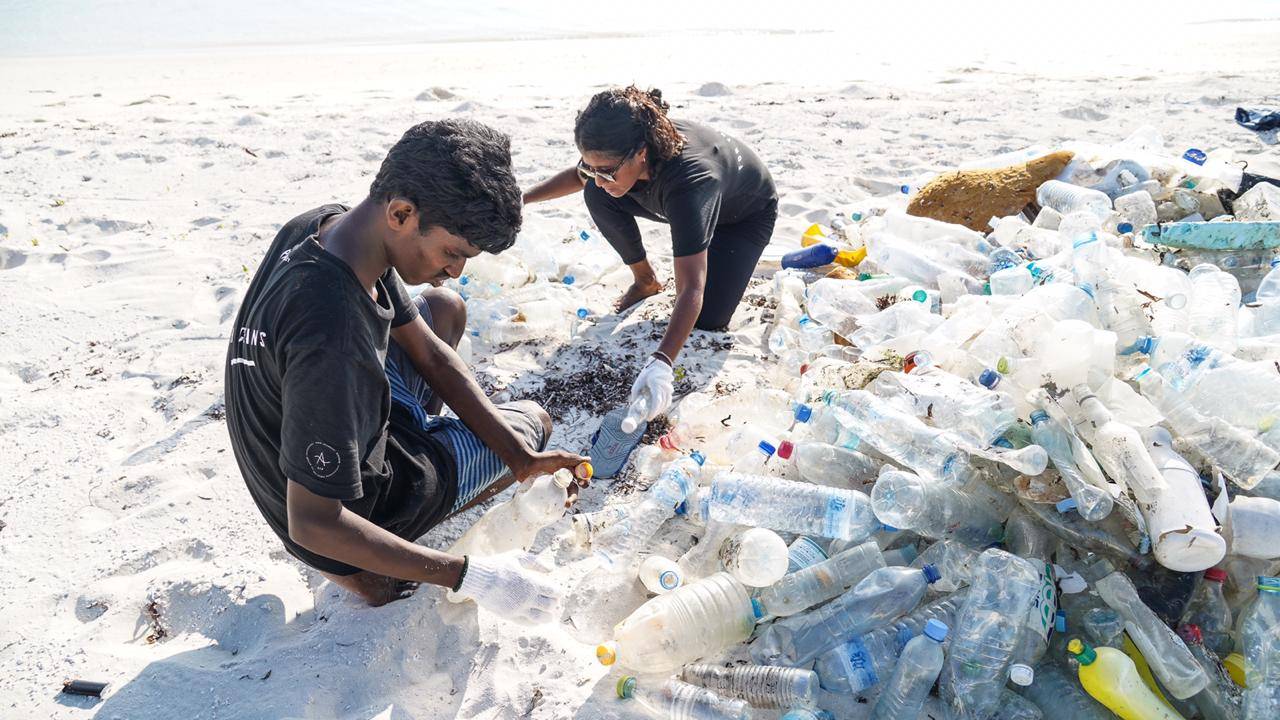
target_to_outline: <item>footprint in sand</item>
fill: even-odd
[[[12,269],[24,265],[28,258],[28,253],[22,250],[0,247],[0,269],[5,270]]]
[[[1091,121],[1095,122],[1107,119],[1108,115],[1086,106],[1074,106],[1060,111],[1060,116],[1072,119]]]
[[[118,160],[123,160],[141,159],[147,164],[154,164],[166,162],[167,158],[163,156],[155,155],[150,155],[133,151],[115,153]]]

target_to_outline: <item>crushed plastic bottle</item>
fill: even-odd
[[[775,530],[859,541],[869,537],[880,525],[871,509],[870,499],[861,492],[766,477],[721,472],[713,480],[709,502],[709,517],[716,521],[750,524]]]
[[[600,533],[593,543],[594,554],[607,566],[616,567],[634,562],[640,549],[666,520],[674,514],[675,507],[686,500],[692,490],[698,486],[698,476],[703,459],[696,453],[671,462],[646,493],[640,503],[633,506],[626,518],[618,521]]]

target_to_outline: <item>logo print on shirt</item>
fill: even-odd
[[[336,449],[325,443],[316,441],[307,446],[305,453],[307,462],[313,474],[319,478],[327,478],[336,473],[340,465],[341,458]]]

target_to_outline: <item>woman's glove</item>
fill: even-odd
[[[460,599],[472,599],[480,607],[517,623],[531,625],[553,622],[558,618],[561,599],[561,589],[538,577],[536,573],[522,568],[512,556],[499,555],[485,558],[468,557],[468,564],[461,584],[455,592]]]
[[[674,391],[674,373],[671,365],[659,358],[653,357],[641,370],[632,386],[629,402],[633,403],[641,397],[648,397],[648,415],[646,419],[651,421],[666,411],[671,403]]]

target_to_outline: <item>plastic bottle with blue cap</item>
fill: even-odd
[[[1108,491],[1089,483],[1076,463],[1070,440],[1065,429],[1050,418],[1043,408],[1032,412],[1030,418],[1032,425],[1031,431],[1034,442],[1044,448],[1067,488],[1071,497],[1058,503],[1059,513],[1077,509],[1086,520],[1096,522],[1110,514],[1114,506],[1112,497]]]
[[[921,634],[911,639],[903,649],[893,673],[882,691],[872,712],[872,720],[902,720],[918,717],[929,694],[943,667],[945,658],[943,646],[948,634],[948,625],[937,620],[928,620]]]
[[[665,521],[673,515],[675,507],[685,500],[698,485],[698,479],[704,458],[696,452],[671,462],[624,519],[619,520],[599,534],[593,542],[594,555],[608,567],[619,568],[635,562],[639,551]]]

